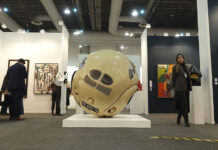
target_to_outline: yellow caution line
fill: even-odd
[[[192,141],[190,140],[195,141],[199,141],[212,142],[218,142],[218,140],[203,139],[193,138],[183,138],[175,137],[161,136],[153,136],[149,138],[154,139],[160,139],[158,138],[168,139],[181,140]]]
[[[181,138],[184,140],[190,140],[192,139],[186,138]]]
[[[190,139],[197,141],[202,141],[202,139],[192,138]]]
[[[156,136],[154,136],[149,138],[154,139],[161,138],[157,136]]]
[[[215,142],[215,140],[203,139],[203,141],[210,142]]]

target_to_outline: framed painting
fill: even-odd
[[[34,93],[37,94],[50,94],[52,93],[51,89],[51,85],[54,80],[54,79],[58,72],[58,64],[56,63],[36,63],[35,65],[34,82]]]
[[[9,59],[8,64],[8,68],[13,65],[17,63],[18,61],[18,59]],[[24,65],[26,69],[28,75],[29,73],[29,60],[25,60],[25,64]],[[25,78],[26,91],[24,95],[24,98],[27,98],[27,95],[28,91],[27,93],[28,85],[28,76],[26,80]]]
[[[167,88],[167,84],[168,84],[172,74],[172,71],[174,64],[158,64],[157,67],[158,83],[158,98],[174,98],[174,91],[172,90],[169,91]]]

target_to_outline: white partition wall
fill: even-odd
[[[2,50],[2,35],[3,35],[3,32],[0,30],[0,57],[4,56],[2,54],[3,53],[3,50]],[[2,78],[1,77],[3,77],[4,76],[4,74],[1,68],[0,68],[0,80],[2,80]],[[2,59],[0,59],[0,64],[2,64]],[[0,85],[0,86],[2,86]],[[1,83],[1,82],[0,82]],[[1,87],[0,88],[1,88]]]
[[[35,63],[58,63],[60,68],[63,68],[62,64],[63,54],[62,41],[62,37],[61,33],[46,33],[42,34],[38,33],[28,33],[22,34],[9,32],[0,32],[0,40],[2,43],[2,47],[0,50],[1,59],[0,60],[0,70],[1,74],[0,79],[0,85],[2,84],[3,78],[7,70],[8,66],[8,59],[17,59],[22,58],[30,60],[29,70],[28,87],[28,91],[27,98],[24,99],[24,109],[25,113],[47,113],[51,112],[51,95],[40,95],[34,94],[33,90],[34,84],[34,75]]]
[[[149,110],[148,112],[148,61],[147,57],[148,59],[148,55],[147,38],[147,31],[146,28],[142,34],[141,39],[141,59],[142,75],[142,91],[140,95],[140,103],[142,106],[140,107],[144,107],[143,110],[144,113],[147,114],[148,114]]]
[[[196,113],[196,123],[200,124],[209,123],[214,123],[214,116],[213,99],[212,78],[211,56],[210,40],[209,29],[208,6],[208,1],[206,0],[197,0],[198,18],[199,41],[199,46],[200,62],[200,66],[202,73],[203,76],[201,82],[202,80],[202,84],[199,90],[198,88],[198,92],[199,91],[197,94],[199,95],[195,96],[199,99],[195,99],[196,105],[195,103],[192,105],[196,106],[200,106],[199,107],[195,107],[195,111],[201,113]],[[204,114],[203,116],[199,114]]]
[[[62,51],[61,60],[60,70],[62,73],[67,72],[68,60],[68,47],[69,35],[67,30],[63,24],[62,29],[62,36],[61,34],[62,41],[61,39],[62,48],[61,53]],[[66,98],[67,88],[67,84],[62,84],[61,95],[62,93],[61,98],[61,114],[67,113],[66,112]],[[67,75],[64,76],[67,78]]]
[[[130,113],[133,114],[148,114],[148,79],[148,55],[147,38],[147,30],[144,30],[143,34],[142,32],[141,41],[141,75],[142,91],[137,91],[139,92],[135,93],[130,103]],[[140,66],[139,67],[140,69]]]

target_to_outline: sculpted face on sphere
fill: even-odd
[[[126,56],[119,52],[112,50],[100,50],[102,51],[97,51],[91,54],[80,63],[79,69],[76,73],[73,79],[72,85],[72,89],[76,102],[86,111],[92,114],[96,115],[100,117],[107,116],[112,116],[120,112],[126,105],[137,90],[137,84],[138,80],[134,64],[128,60]]]

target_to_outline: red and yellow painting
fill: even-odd
[[[171,77],[172,71],[174,64],[158,64],[157,66],[158,82],[158,98],[173,98],[174,96],[174,91],[172,90],[169,91],[167,88],[167,84],[168,84]]]

